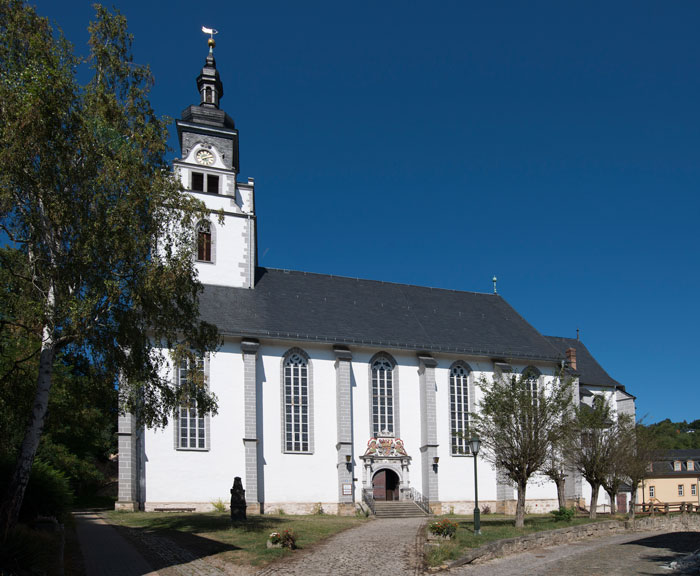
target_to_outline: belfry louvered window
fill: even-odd
[[[377,437],[385,434],[394,435],[394,401],[393,378],[393,367],[387,358],[382,357],[375,360],[372,365],[371,369],[372,387],[372,410],[373,436]]]
[[[310,405],[309,398],[310,392],[309,371],[308,360],[298,352],[293,352],[286,357],[283,365],[284,373],[284,421],[285,431],[284,438],[285,452],[310,452]]]
[[[465,454],[469,453],[468,443],[469,437],[469,370],[464,364],[454,364],[450,371],[450,414],[451,436],[451,454],[456,455]]]

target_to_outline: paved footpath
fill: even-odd
[[[100,518],[98,514],[89,512],[78,512],[74,513],[76,523],[76,530],[84,560],[86,576],[157,576],[145,559],[114,528]]]
[[[682,574],[698,574],[697,566],[693,571],[673,571],[668,568],[670,562],[700,548],[700,533],[685,532],[679,533],[640,532],[622,534],[606,538],[581,541],[564,545],[538,549],[481,563],[452,569],[446,574],[468,576],[548,576],[555,575],[578,576],[625,576],[665,574],[675,576]]]
[[[257,576],[279,575],[300,576],[344,576],[380,574],[384,576],[403,576],[423,574],[421,557],[423,540],[421,528],[427,520],[423,518],[409,518],[405,519],[376,519],[336,535],[308,551],[299,551],[299,555],[294,558],[272,566],[258,572]]]

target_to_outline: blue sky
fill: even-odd
[[[480,292],[492,291],[491,276],[498,276],[498,292],[543,334],[575,337],[577,333],[606,370],[637,397],[638,414],[648,421],[698,419],[695,366],[700,348],[699,192],[700,172],[700,4],[693,2],[412,2],[408,1],[200,3],[116,1],[115,5],[128,17],[137,62],[150,65],[156,79],[151,98],[157,113],[177,118],[186,106],[198,102],[195,81],[208,50],[201,25],[218,28],[216,59],[226,92],[221,103],[240,129],[241,176],[256,178],[260,265]],[[57,22],[79,52],[85,53],[91,1],[35,1],[39,12]]]

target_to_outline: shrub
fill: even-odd
[[[324,515],[325,513],[321,502],[315,504],[313,509],[312,512],[314,515]]]
[[[215,511],[218,512],[222,513],[227,511],[227,504],[220,498],[215,501],[211,502],[212,506],[213,506]]]
[[[273,532],[269,535],[269,539],[272,544],[281,544],[282,547],[292,549],[296,549],[296,534],[291,530],[287,529],[281,532]]]
[[[481,514],[486,515],[493,513],[489,505],[483,505],[481,509]]]
[[[573,507],[569,508],[561,507],[557,510],[551,511],[551,513],[554,517],[556,521],[562,521],[571,522],[575,515],[575,510]]]
[[[446,518],[442,518],[444,519],[434,521],[429,524],[428,528],[431,533],[435,535],[452,538],[457,531],[458,524]]]
[[[33,464],[20,512],[20,521],[30,521],[40,516],[55,516],[59,521],[63,521],[65,514],[69,512],[73,497],[68,481],[65,475],[48,464],[40,460],[35,460]],[[4,493],[7,489],[14,466],[13,462],[8,459],[0,463],[0,493]]]
[[[0,574],[7,575],[18,574],[46,574],[46,567],[51,567],[55,562],[60,544],[58,533],[52,533],[32,530],[24,525],[19,525],[9,533],[6,540],[0,548]]]

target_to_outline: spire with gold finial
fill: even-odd
[[[213,49],[216,45],[214,37],[215,34],[218,34],[218,30],[202,26],[202,32],[210,35],[208,40],[208,44],[210,49],[210,53],[213,53]]]
[[[202,32],[209,35],[208,43],[209,49],[204,68],[197,79],[197,84],[200,95],[200,106],[215,108],[219,109],[219,101],[223,96],[223,86],[220,80],[219,74],[216,68],[216,64],[213,53],[213,49],[216,44],[213,36],[219,32],[215,29],[203,26],[201,27]]]

